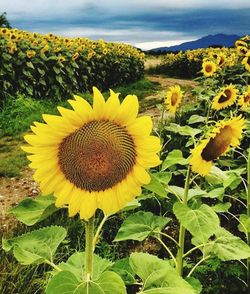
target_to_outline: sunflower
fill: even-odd
[[[235,147],[239,146],[242,135],[243,129],[245,126],[245,120],[240,116],[236,117],[232,117],[226,121],[223,120],[218,122],[212,131],[209,135],[207,139],[202,140],[200,144],[192,150],[191,155],[190,164],[193,171],[198,173],[203,176],[208,174],[210,172],[212,165],[212,161],[216,159],[220,156],[226,153],[231,147]]]
[[[212,102],[212,109],[219,110],[226,108],[232,105],[236,101],[237,95],[238,90],[231,84],[229,85],[224,87],[214,98]]]
[[[26,52],[26,56],[29,58],[31,58],[35,56],[36,54],[37,53],[33,50],[27,50]]]
[[[227,58],[225,54],[222,53],[218,55],[217,58],[217,63],[219,67],[220,67],[225,64],[226,60],[226,58]]]
[[[237,51],[238,55],[244,56],[248,51],[248,48],[244,46],[237,46]]]
[[[213,75],[216,71],[217,70],[217,66],[213,61],[205,60],[207,61],[203,61],[202,68],[202,72],[205,77],[209,77]]]
[[[241,107],[241,109],[245,110],[246,109],[250,106],[250,87],[249,85],[247,89],[240,97],[238,103]]]
[[[247,51],[249,52],[247,52],[245,57],[243,58],[242,63],[245,67],[246,70],[249,71],[250,71],[250,50]]]
[[[170,87],[166,94],[165,105],[166,103],[167,110],[171,113],[175,114],[176,111],[182,100],[183,94],[179,85],[175,85],[175,86]]]
[[[34,134],[23,137],[32,146],[22,146],[23,150],[34,155],[27,156],[31,162],[30,167],[36,169],[34,179],[40,183],[41,192],[45,195],[54,194],[56,198],[56,207],[68,206],[69,216],[73,216],[80,212],[80,218],[87,220],[94,214],[97,208],[102,209],[105,214],[112,214],[123,208],[125,204],[141,193],[141,185],[149,183],[151,179],[146,169],[160,164],[160,160],[156,153],[160,151],[160,139],[150,135],[152,128],[152,119],[148,116],[137,117],[139,104],[137,97],[129,94],[120,105],[118,95],[111,90],[109,99],[105,101],[98,89],[94,88],[93,109],[88,102],[79,96],[74,96],[74,100],[68,100],[74,110],[58,107],[61,116],[49,115],[43,115],[44,123],[35,122],[31,128]]]

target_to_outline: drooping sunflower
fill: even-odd
[[[174,85],[176,86],[171,86],[168,90],[166,94],[166,97],[165,102],[167,110],[171,113],[175,114],[176,111],[182,100],[183,95],[183,91],[181,91],[181,89],[179,85]]]
[[[244,46],[237,46],[237,49],[236,47],[238,55],[243,56],[248,52],[248,48]]]
[[[120,105],[117,93],[110,91],[110,97],[106,102],[98,89],[94,88],[93,107],[85,100],[78,96],[74,96],[74,100],[68,100],[73,110],[58,107],[61,116],[43,114],[44,123],[35,122],[31,128],[34,134],[23,137],[32,146],[23,146],[23,150],[34,155],[27,156],[31,162],[30,167],[36,169],[34,179],[40,183],[41,190],[44,195],[55,194],[57,207],[68,206],[69,216],[73,216],[80,212],[80,218],[87,220],[94,214],[98,207],[106,214],[114,213],[123,208],[125,204],[141,193],[141,185],[150,183],[150,176],[145,169],[159,165],[161,161],[156,153],[160,151],[160,139],[150,135],[152,128],[152,119],[148,116],[137,117],[139,105],[137,97],[129,94]]]
[[[217,64],[212,61],[207,60],[203,62],[202,67],[202,72],[205,77],[209,77],[213,75],[216,72],[217,68]]]
[[[230,85],[223,87],[221,91],[215,96],[212,102],[212,109],[219,110],[226,108],[234,104],[236,100],[238,91],[238,89],[236,89],[234,85],[230,84]]]
[[[238,104],[242,107],[240,108],[244,110],[247,109],[250,105],[250,87],[249,85],[247,89],[239,98]]]
[[[249,52],[247,52],[245,57],[243,58],[242,63],[245,67],[246,70],[249,71],[250,71],[250,50],[247,51]]]
[[[232,117],[226,121],[223,120],[218,122],[212,131],[206,139],[202,140],[200,144],[191,151],[191,155],[190,164],[193,171],[198,173],[203,176],[207,175],[211,169],[213,160],[215,160],[220,156],[226,153],[231,147],[235,147],[239,146],[242,135],[243,130],[245,127],[245,119],[241,116],[236,117]]]

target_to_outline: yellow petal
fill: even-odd
[[[68,100],[68,101],[71,105],[79,117],[84,121],[88,121],[93,115],[93,110],[90,105],[87,101],[78,96],[74,96],[74,98],[77,100]]]
[[[144,168],[137,164],[134,167],[133,172],[135,177],[140,184],[149,184],[151,180],[151,178]]]
[[[122,125],[128,125],[131,123],[133,123],[137,116],[139,108],[139,105],[137,97],[134,95],[130,95],[126,96],[121,105],[119,111],[116,116],[115,119],[116,122]]]
[[[23,139],[31,145],[34,146],[49,146],[54,145],[60,143],[61,139],[60,137],[49,137],[49,139],[45,136],[29,135],[25,135]]]
[[[72,196],[70,200],[68,210],[69,208],[69,217],[71,217],[77,214],[80,210],[81,205],[82,201],[81,192],[78,188],[74,187],[74,189],[72,191]]]
[[[140,156],[137,157],[137,161],[142,167],[146,168],[155,167],[161,164],[161,161],[157,155],[151,155],[150,157]]]
[[[133,136],[149,136],[152,131],[153,125],[153,124],[152,120],[150,116],[141,116],[143,117],[136,118],[136,119],[134,122],[127,126],[128,132]]]
[[[134,141],[136,146],[137,146],[137,150],[152,152],[159,152],[161,149],[161,145],[160,140],[158,137],[154,136],[147,136],[145,137],[134,137]]]
[[[95,87],[93,87],[93,107],[94,115],[95,119],[102,119],[104,116],[105,101],[103,96],[101,92]]]
[[[86,194],[81,197],[80,215],[80,218],[86,220],[86,221],[93,216],[97,208],[97,204],[96,193],[92,193],[86,192]]]
[[[57,198],[55,204],[56,207],[62,207],[64,205],[69,203],[72,196],[72,192],[74,185],[70,182],[67,180],[65,180],[63,185],[57,189],[54,194],[56,197]]]
[[[111,89],[110,92],[110,96],[107,101],[105,107],[104,116],[105,114],[105,119],[112,120],[114,119],[118,112],[120,107],[119,97],[119,93],[114,93]]]
[[[56,108],[58,109],[58,110],[64,119],[65,119],[71,124],[75,126],[80,127],[83,123],[82,119],[73,111],[60,106]]]
[[[98,196],[98,207],[103,210],[106,215],[112,214],[115,213],[120,210],[120,208],[117,197],[117,194],[114,188],[113,189],[109,189],[98,193],[97,198]]]

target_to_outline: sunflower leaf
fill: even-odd
[[[135,283],[136,282],[135,278],[135,274],[131,267],[129,263],[129,259],[128,257],[116,261],[112,267],[111,270],[115,272],[121,276],[126,285],[131,285]]]
[[[172,166],[177,164],[181,165],[185,165],[188,164],[188,160],[184,158],[181,151],[179,150],[174,150],[170,152],[169,152],[166,158],[162,164],[162,168],[161,169],[162,171],[167,169]]]
[[[26,198],[22,201],[15,207],[10,209],[9,212],[10,214],[14,214],[17,219],[23,223],[28,226],[31,226],[45,219],[59,209],[54,206],[55,200],[56,199],[52,196],[40,196],[35,199],[30,198]]]
[[[215,233],[215,240],[214,240],[212,245],[207,245],[209,246],[204,247],[203,251],[206,255],[212,253],[217,255],[222,261],[237,260],[246,259],[250,257],[250,247],[243,241],[238,237],[235,236],[223,228],[219,227]]]
[[[219,219],[217,215],[212,208],[207,205],[203,204],[197,209],[191,209],[187,206],[179,202],[174,204],[173,209],[174,213],[181,224],[195,237],[200,240],[204,243],[206,243],[209,237],[212,236],[219,227]]]
[[[58,265],[59,268],[64,271],[69,271],[74,274],[76,278],[80,281],[84,280],[85,266],[85,252],[77,252],[72,255],[71,255],[67,261],[68,262],[63,262]],[[109,260],[102,258],[96,255],[94,255],[93,260],[93,271],[92,276],[93,280],[96,280],[100,278],[101,274],[109,268],[113,264]]]
[[[170,294],[175,293],[196,294],[194,290],[184,279],[182,279],[179,275],[175,269],[171,267],[168,261],[162,260],[155,256],[145,253],[132,253],[130,257],[130,265],[132,269],[141,279],[143,283],[143,287],[144,291],[141,293],[157,293],[162,294],[166,293]]]
[[[167,197],[166,195],[167,193],[165,189],[163,184],[162,183],[162,179],[157,176],[157,174],[151,174],[151,181],[148,185],[144,185],[143,187],[148,190],[158,195],[159,196],[166,198]],[[171,178],[171,174],[170,176],[168,172],[168,177],[166,181],[166,182],[165,186]]]
[[[148,236],[152,235],[156,232],[160,232],[166,225],[170,220],[170,218],[163,217],[154,215],[150,212],[148,212],[140,211],[130,216],[124,221],[117,234],[114,240],[115,241],[133,240],[142,241],[148,237]]]
[[[12,249],[15,257],[21,264],[25,265],[36,264],[40,264],[46,262],[46,260],[51,261],[54,254],[57,248],[61,242],[65,239],[66,235],[66,231],[63,227],[55,226],[47,227],[27,233],[12,239],[5,240],[5,247],[8,251]]]
[[[193,128],[189,126],[185,125],[186,126],[181,126],[177,124],[173,123],[170,123],[170,125],[164,128],[167,130],[174,133],[177,133],[184,136],[189,136],[193,137],[202,132],[202,130],[200,129]]]
[[[67,271],[61,271],[50,280],[47,286],[46,294],[56,294],[54,293],[67,294],[71,293],[78,294],[126,294],[126,290],[125,285],[123,281],[119,275],[114,272],[108,271],[103,272],[97,280],[87,282],[83,280],[84,281],[79,281],[75,275],[71,272]]]

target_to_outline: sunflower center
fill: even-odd
[[[231,96],[232,96],[232,92],[228,89],[226,89],[220,97],[218,101],[218,103],[222,103],[227,101],[230,100]]]
[[[250,101],[250,94],[248,94],[244,96],[244,103],[248,103],[246,102]]]
[[[177,103],[178,99],[178,94],[177,93],[173,93],[171,97],[171,105],[173,106]]]
[[[231,143],[232,133],[232,128],[229,126],[225,126],[225,127],[221,129],[219,133],[213,138],[211,138],[206,146],[203,150],[201,154],[202,158],[207,161],[211,161],[217,158],[227,150]]]
[[[80,189],[84,189],[90,191],[101,191],[111,188],[118,183],[123,180],[132,169],[135,163],[136,154],[134,142],[124,127],[112,122],[104,120],[99,122],[95,120],[87,123],[73,133],[66,137],[61,143],[59,147],[59,164],[62,171],[67,179]]]
[[[210,73],[212,70],[212,66],[210,65],[206,65],[205,70],[206,72]]]

